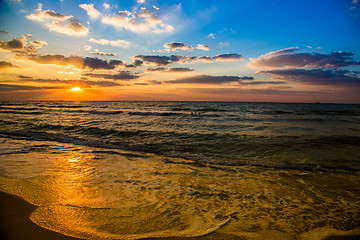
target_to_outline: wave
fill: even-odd
[[[30,111],[39,110],[39,108],[33,107],[6,107],[0,106],[0,110],[5,109],[3,110],[7,110],[22,111]]]
[[[277,158],[278,151],[289,151],[296,149],[296,143],[301,143],[305,149],[310,148],[317,148],[324,145],[332,145],[336,146],[340,143],[356,146],[360,145],[360,137],[337,136],[312,139],[311,143],[306,144],[306,140],[295,141],[287,139],[273,140],[271,144],[262,148],[254,152],[255,147],[263,144],[265,139],[250,139],[246,137],[235,138],[231,135],[223,136],[219,135],[199,134],[195,136],[185,134],[169,137],[170,133],[166,133],[142,131],[121,131],[102,129],[95,127],[86,127],[69,126],[64,129],[81,135],[69,135],[65,133],[51,133],[36,131],[27,132],[21,131],[0,131],[0,137],[22,140],[49,141],[106,149],[129,150],[139,152],[153,153],[167,157],[191,160],[197,166],[209,166],[217,165],[258,167],[266,169],[286,169],[321,172],[337,172],[356,173],[360,171],[360,167],[359,163],[349,164],[349,161],[358,161],[354,160],[334,159],[328,162],[319,163],[312,161],[298,163],[296,159],[292,161],[278,159],[274,162],[273,158]],[[220,142],[225,141],[229,141],[227,145],[233,140],[244,143],[230,153],[221,147],[206,143],[215,139]],[[295,145],[284,149],[285,140],[291,145]],[[184,143],[177,139],[189,139]],[[156,140],[166,138],[166,142],[159,140],[155,142]]]
[[[15,111],[8,110],[2,111],[0,109],[0,113],[5,114],[14,114],[29,115],[38,115],[43,114],[43,112],[37,111],[29,112],[31,111],[17,111],[19,110]]]
[[[150,116],[165,116],[180,115],[180,113],[168,112],[128,112],[129,115],[133,115]]]

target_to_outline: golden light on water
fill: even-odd
[[[78,92],[82,91],[83,90],[79,87],[75,87],[71,89],[71,91]]]

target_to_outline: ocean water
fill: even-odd
[[[21,196],[32,204],[39,206],[30,219],[40,226],[72,236],[89,239],[132,239],[177,237],[181,238],[196,237],[203,239],[323,239],[331,235],[360,234],[360,105],[332,104],[189,102],[0,102],[0,190]]]

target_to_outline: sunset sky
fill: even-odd
[[[223,1],[207,0],[177,0],[165,1],[145,0],[95,1],[61,0],[45,1],[23,0],[1,0],[0,8],[0,100],[114,100],[217,101],[300,102],[360,103],[360,4],[358,0],[305,0],[301,1],[283,0],[266,1],[262,0]]]

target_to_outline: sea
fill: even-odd
[[[360,236],[360,105],[350,104],[298,103],[185,102],[68,102],[40,101],[28,102],[0,102],[0,190],[19,196],[38,207],[31,215],[30,219],[39,226],[67,235],[85,239],[327,239],[336,239],[340,236]]]

